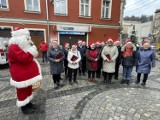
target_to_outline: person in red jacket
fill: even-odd
[[[31,40],[30,34],[28,30],[26,29],[18,28],[14,31],[12,31],[12,36],[10,40],[9,41],[8,56],[8,60],[10,64],[10,72],[11,76],[10,83],[12,86],[16,87],[17,99],[17,106],[20,107],[21,107],[22,112],[25,114],[30,114],[35,112],[36,106],[37,105],[32,104],[31,101],[33,97],[32,92],[32,85],[37,82],[41,80],[42,80],[41,68],[38,62],[38,61],[34,58],[38,56],[38,52],[36,47]]]
[[[42,53],[42,62],[48,62],[47,55],[48,48],[48,44],[44,42],[46,41],[42,40],[43,41],[39,44],[41,45],[39,46]]]

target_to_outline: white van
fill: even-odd
[[[0,66],[6,64],[8,64],[8,46],[7,48],[8,44],[9,38],[0,38]]]

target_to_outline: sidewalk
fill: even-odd
[[[146,87],[142,87],[141,85],[134,85],[136,74],[135,69],[133,70],[132,81],[130,86],[120,84],[122,69],[122,67],[120,71],[120,80],[113,80],[111,85],[104,85],[102,79],[97,79],[97,83],[91,83],[87,81],[87,77],[82,76],[78,76],[78,81],[79,83],[72,86],[68,84],[68,81],[63,80],[66,84],[65,86],[57,90],[54,89],[53,81],[49,69],[49,63],[41,64],[42,69],[43,79],[41,88],[38,92],[34,93],[35,96],[33,100],[34,103],[38,104],[38,108],[36,114],[27,115],[23,115],[19,108],[17,108],[16,103],[16,99],[15,88],[9,85],[9,79],[10,77],[9,70],[7,69],[0,70],[0,93],[1,91],[0,98],[0,120],[160,120],[160,70],[159,65],[160,67],[160,63],[158,60],[157,63],[156,68],[153,69],[149,77]]]

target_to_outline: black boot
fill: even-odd
[[[135,84],[139,84],[141,82],[137,80],[135,83]]]
[[[64,84],[59,82],[56,84],[60,87],[63,87],[64,85]]]
[[[130,80],[126,80],[126,84],[129,85],[130,85]]]
[[[57,83],[54,83],[54,89],[58,89],[59,87]]]
[[[28,107],[35,110],[36,108],[37,110],[37,106],[33,104],[30,102],[27,104]]]
[[[24,106],[22,106],[21,109],[23,114],[31,114],[35,113],[35,110],[30,108],[26,105]]]
[[[143,81],[141,85],[143,86],[146,86],[146,83],[144,82]]]
[[[107,83],[105,79],[104,82],[105,85]]]
[[[122,78],[121,84],[124,84],[125,82],[124,78],[123,80]]]
[[[109,84],[111,84],[111,80],[108,80]]]

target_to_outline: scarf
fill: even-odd
[[[93,50],[89,50],[89,53],[92,58],[96,59],[97,57],[97,53],[99,52],[95,49]],[[99,68],[98,67],[98,61],[94,61],[90,64],[92,64],[92,68],[95,69]]]
[[[132,57],[133,55],[133,47],[132,46],[127,46],[125,49],[124,53],[123,51],[123,57]]]

